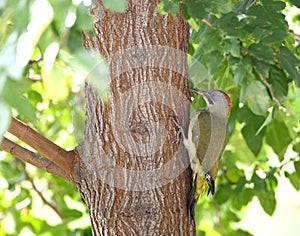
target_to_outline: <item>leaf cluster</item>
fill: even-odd
[[[82,114],[84,105],[77,94],[81,87],[80,77],[74,69],[75,63],[83,59],[82,34],[82,29],[91,30],[92,23],[91,17],[87,13],[89,7],[72,0],[61,1],[57,0],[45,1],[21,1],[12,0],[0,2],[0,29],[1,33],[0,46],[0,132],[1,138],[7,127],[11,115],[22,120],[51,140],[69,151],[74,148],[77,140],[82,139],[82,127],[78,131],[78,137],[74,132],[73,126],[76,122],[82,124],[81,116],[76,116],[76,112]],[[0,162],[0,235],[72,235],[91,235],[90,224],[87,210],[74,186],[59,178],[43,172],[29,165],[23,167],[22,163],[11,156],[1,151]]]
[[[189,49],[189,73],[190,85],[199,89],[219,88],[227,92],[231,97],[233,106],[229,122],[229,143],[223,157],[217,184],[217,191],[214,199],[201,198],[196,208],[197,221],[201,221],[198,230],[199,235],[251,235],[245,231],[233,226],[242,219],[244,210],[253,198],[257,198],[266,214],[272,215],[276,209],[276,192],[279,177],[287,177],[296,190],[300,190],[300,88],[299,62],[300,48],[299,37],[286,19],[284,13],[292,4],[300,9],[299,0],[282,1],[260,0],[215,0],[162,0],[156,10],[163,14],[170,13],[175,17],[179,10],[191,27]],[[77,93],[80,88],[78,73],[73,67],[82,65],[81,71],[86,71],[92,68],[91,58],[82,51],[82,28],[91,33],[92,19],[87,14],[87,7],[72,0],[26,1],[8,0],[0,2],[0,49],[0,137],[7,128],[10,115],[16,116],[44,134],[49,139],[67,149],[73,148],[76,140],[82,139],[82,122],[83,104]],[[14,235],[30,231],[43,235],[51,234],[68,235],[72,232],[79,235],[89,235],[88,223],[76,223],[76,219],[81,219],[87,216],[86,209],[78,203],[71,207],[71,202],[79,200],[79,195],[72,186],[54,177],[27,166],[26,170],[49,202],[54,202],[64,218],[64,222],[57,216],[53,217],[59,219],[54,222],[48,220],[55,214],[51,209],[46,211],[51,217],[40,215],[40,207],[45,205],[37,195],[19,162],[8,155],[0,155],[0,235]],[[121,0],[118,5],[113,1],[103,1],[106,7],[119,12],[126,8],[126,0]],[[72,121],[77,134],[73,135]],[[210,219],[215,219],[213,225],[209,225]],[[293,18],[299,23],[299,15]],[[37,25],[35,17],[40,17]],[[197,98],[194,106],[198,107]],[[10,230],[3,225],[9,225]]]
[[[215,88],[222,89],[230,95],[233,106],[229,122],[230,139],[226,151],[223,155],[217,193],[212,202],[208,203],[206,199],[198,204],[196,211],[199,221],[203,222],[207,219],[216,218],[216,223],[214,227],[206,227],[206,232],[209,236],[211,228],[222,235],[249,235],[247,231],[242,231],[233,227],[233,223],[241,220],[246,207],[256,196],[266,214],[272,215],[276,209],[276,189],[278,185],[278,179],[284,176],[289,179],[292,185],[296,190],[300,189],[299,161],[300,131],[300,91],[299,87],[300,83],[300,56],[299,36],[293,30],[291,23],[286,21],[285,13],[286,9],[295,6],[299,8],[299,3],[295,1],[249,0],[236,1],[222,0],[213,1],[205,0],[162,0],[156,10],[163,14],[170,13],[175,17],[181,8],[184,19],[191,25],[191,34],[189,47],[190,63],[190,85],[195,88],[207,90]],[[204,235],[203,223],[200,223],[199,235]],[[299,15],[295,15],[295,22],[299,24]],[[199,106],[196,98],[193,107]]]

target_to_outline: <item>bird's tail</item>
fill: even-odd
[[[197,174],[196,174],[193,179],[191,190],[189,194],[188,203],[188,207],[189,213],[194,220],[194,209],[198,200],[199,196],[199,195],[197,196],[196,190],[197,178]]]

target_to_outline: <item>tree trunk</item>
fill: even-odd
[[[132,1],[128,1],[128,9],[122,14],[111,12],[103,8],[99,1],[95,1],[91,11],[94,21],[95,38],[90,37],[83,33],[85,47],[91,49],[99,51],[107,60],[110,72],[110,99],[105,102],[101,101],[96,90],[90,85],[86,84],[86,116],[85,141],[78,146],[76,150],[78,154],[74,168],[77,187],[83,200],[89,209],[94,235],[195,235],[195,229],[194,222],[188,213],[187,206],[187,199],[191,181],[191,174],[187,153],[183,146],[176,122],[187,128],[190,108],[187,73],[187,50],[189,35],[188,25],[184,22],[180,13],[174,18],[169,15],[160,15],[154,11],[159,0]]]

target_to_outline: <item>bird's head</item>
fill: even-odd
[[[231,109],[232,106],[230,98],[226,93],[220,90],[214,89],[216,90],[211,90],[205,91],[201,90],[189,89],[193,92],[202,96],[206,103],[208,107],[213,106],[225,106],[227,110],[227,114],[229,117]]]

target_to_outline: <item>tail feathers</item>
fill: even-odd
[[[196,188],[197,174],[196,174],[193,179],[192,187],[189,195],[188,203],[188,207],[189,213],[194,220],[194,209],[198,200],[199,196],[195,196],[197,195],[196,192]]]
[[[209,189],[208,187],[208,191],[207,195],[209,195],[211,193],[213,196],[215,192],[215,185],[214,181],[212,177],[209,173],[206,173],[205,176],[205,178],[207,182]]]
[[[189,213],[193,220],[194,218],[195,220],[194,216],[194,212],[196,204],[198,200],[198,197],[197,199],[193,198],[189,203]]]
[[[205,179],[203,175],[200,175],[198,179],[198,175],[196,174],[193,179],[192,186],[189,196],[188,203],[188,207],[189,213],[194,220],[194,210],[197,203],[198,199],[203,192],[204,192],[208,185],[208,191],[207,195],[209,195],[211,193],[213,196],[215,192],[215,184],[214,180],[210,174],[206,172],[205,177]]]

